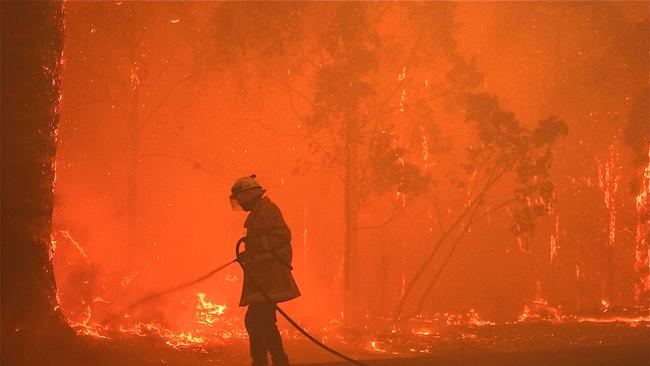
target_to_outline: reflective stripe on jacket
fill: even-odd
[[[267,301],[257,289],[255,285],[260,286],[265,293],[275,302],[287,301],[301,296],[291,272],[292,249],[290,244],[291,238],[291,233],[283,218],[279,208],[268,197],[262,197],[252,210],[245,221],[244,226],[247,230],[245,241],[246,250],[240,254],[246,268],[240,302],[240,306],[245,306],[257,302]],[[255,282],[248,277],[253,275]]]

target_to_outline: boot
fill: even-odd
[[[254,359],[251,365],[252,366],[268,366],[268,362],[266,358],[262,359]]]
[[[290,366],[288,358],[286,354],[282,353],[283,354],[278,354],[272,355],[272,366]]]

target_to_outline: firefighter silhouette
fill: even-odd
[[[245,325],[249,336],[250,350],[253,366],[264,366],[268,364],[267,353],[271,355],[272,366],[282,366],[289,365],[288,358],[284,350],[281,337],[278,330],[275,304],[296,298],[301,295],[291,272],[292,249],[291,244],[291,233],[283,218],[280,209],[265,195],[265,191],[256,180],[255,174],[236,180],[231,189],[230,199],[233,209],[242,209],[249,213],[244,224],[246,235],[244,239],[245,250],[240,253],[239,260],[245,268],[243,285],[240,302],[240,306],[248,306],[245,318]]]

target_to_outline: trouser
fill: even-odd
[[[245,324],[249,337],[250,349],[250,353],[253,360],[252,366],[267,366],[267,352],[271,354],[272,362],[272,366],[285,366],[289,365],[287,356],[283,348],[282,341],[276,323],[277,322],[275,304],[267,302],[249,304],[245,317]]]

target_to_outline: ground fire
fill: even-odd
[[[264,342],[275,365],[359,365],[504,364],[642,365],[650,363],[650,230],[649,4],[640,2],[530,3],[386,2],[49,2],[3,2],[3,12],[43,22],[44,33],[3,17],[3,251],[3,365],[268,365],[255,349],[262,327],[250,318],[276,323],[284,351]],[[31,121],[23,128],[5,127],[6,122]],[[267,254],[263,271],[255,256]],[[271,291],[271,277],[285,286]]]

